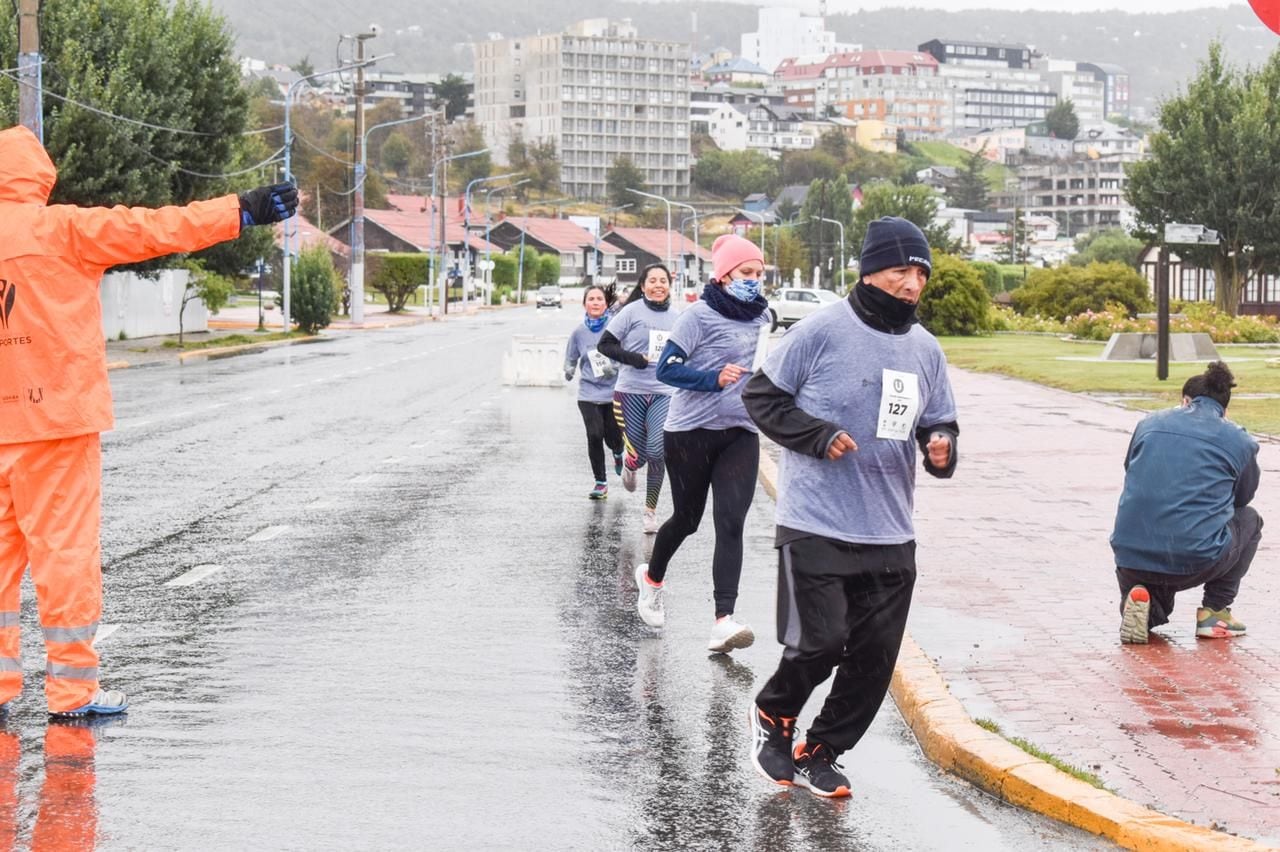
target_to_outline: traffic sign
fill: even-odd
[[[1167,223],[1164,229],[1164,243],[1172,245],[1217,245],[1219,241],[1219,236],[1217,232],[1199,224]]]

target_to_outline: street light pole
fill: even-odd
[[[351,294],[351,321],[355,324],[363,323],[365,247],[364,230],[365,221],[364,208],[364,184],[367,174],[368,138],[373,131],[381,128],[423,120],[429,115],[425,115],[379,123],[366,129],[357,136],[358,154],[356,168],[350,286]]]
[[[521,173],[509,173],[507,174],[477,178],[468,182],[464,190],[464,200],[463,265],[463,299],[465,307],[468,280],[472,277],[471,270],[470,256],[467,243],[469,239],[470,209],[470,195],[472,187],[477,184],[518,176]]]
[[[602,262],[600,248],[601,230],[603,223],[602,221],[596,230],[594,242],[595,272],[595,276],[599,279]],[[601,214],[601,220],[607,214],[620,211],[632,207],[632,204],[625,204],[605,209]]]
[[[347,64],[301,77],[290,85],[286,91],[284,107],[284,180],[293,183],[291,168],[292,131],[291,126],[291,105],[295,90],[300,84],[315,78],[370,65],[395,54],[386,54],[361,61],[359,65]],[[296,221],[294,215],[282,222],[282,330],[287,333],[290,327],[291,295],[291,285],[290,224]],[[316,202],[318,207],[321,200],[317,197]]]
[[[447,243],[446,212],[444,208],[444,193],[445,187],[441,186],[440,193],[439,274],[440,273],[439,283],[441,295],[441,310],[442,316],[447,314],[447,267],[446,263]],[[437,160],[432,166],[432,198],[437,197],[437,180],[439,167],[451,161],[488,153],[490,149],[486,147],[478,150],[444,157]],[[430,204],[427,210],[430,214]],[[464,255],[465,253],[465,238],[464,240]]]
[[[673,264],[672,259],[671,232],[672,221],[671,206],[672,202],[661,196],[630,188],[626,191],[651,199],[662,201],[666,207],[666,267],[669,272]]]
[[[486,222],[485,257],[487,282],[490,292],[490,300],[491,302],[493,283],[491,253],[491,245],[490,241],[492,225],[492,218],[489,213],[489,198],[495,192],[500,194],[521,185],[531,182],[532,179],[526,178],[508,185],[487,190],[485,194],[485,218]]]
[[[823,217],[814,217],[823,222],[836,224],[839,229],[840,239],[841,276],[840,281],[843,286],[846,267],[845,252],[845,232],[843,223],[834,219]]]
[[[17,10],[19,15],[18,34],[19,39],[18,60],[18,78],[20,83],[18,96],[19,123],[32,131],[43,144],[42,85],[42,60],[39,34],[40,0],[21,0]]]
[[[352,239],[351,290],[350,318],[353,324],[363,324],[364,218],[364,195],[363,184],[365,157],[364,118],[364,104],[365,90],[363,65],[366,40],[376,37],[376,31],[357,33],[354,37],[357,45],[356,85],[354,89],[355,105],[354,143],[356,147],[354,159],[356,163],[355,189],[353,205],[353,217],[354,231]]]

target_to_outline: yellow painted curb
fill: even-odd
[[[191,358],[231,354],[239,352],[268,348],[318,340],[321,336],[314,335],[301,337],[258,342],[225,347],[212,348],[179,353],[177,357],[181,362]]]
[[[1041,814],[1108,839],[1123,848],[1153,852],[1181,852],[1185,850],[1265,850],[1274,848],[1246,839],[1201,827],[1161,814],[1068,775],[973,722],[958,699],[951,695],[944,679],[909,634],[904,638],[889,690],[903,718],[913,732],[925,756],[942,769],[960,777],[1014,805]],[[765,491],[776,501],[777,464],[762,450],[758,477]]]

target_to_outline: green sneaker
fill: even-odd
[[[1124,604],[1120,634],[1122,644],[1149,644],[1149,620],[1150,598],[1148,590],[1143,585],[1134,585],[1127,595]]]
[[[1196,615],[1197,619],[1196,633],[1197,637],[1214,638],[1229,638],[1241,636],[1246,633],[1246,626],[1234,618],[1229,609],[1211,610],[1202,607],[1197,609]]]

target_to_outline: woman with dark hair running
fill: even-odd
[[[675,312],[670,309],[671,274],[662,264],[653,264],[642,270],[639,280],[623,307],[609,322],[598,344],[598,351],[621,364],[614,394],[614,414],[623,435],[626,452],[622,477],[625,490],[635,491],[637,469],[647,466],[647,484],[643,522],[645,534],[657,533],[656,509],[665,474],[663,434],[672,389],[655,378],[655,366],[675,321]]]
[[[712,248],[713,277],[698,301],[678,318],[657,366],[656,377],[675,388],[665,429],[665,454],[670,473],[673,513],[658,531],[650,563],[637,566],[638,611],[645,624],[660,628],[664,622],[662,591],[669,562],[683,542],[698,529],[710,492],[713,496],[715,543],[712,566],[715,617],[707,649],[724,654],[753,644],[753,630],[733,618],[742,566],[745,519],[754,495],[759,459],[758,430],[744,408],[741,395],[745,380],[766,343],[769,326],[767,303],[760,290],[765,266],[760,248],[738,235],[718,237]]]
[[[583,322],[570,336],[565,353],[564,372],[566,381],[572,381],[576,369],[580,371],[578,394],[578,405],[586,431],[589,460],[596,483],[587,496],[595,501],[607,499],[608,490],[603,446],[607,445],[613,453],[616,474],[622,473],[623,457],[623,444],[621,432],[612,413],[613,390],[617,379],[617,371],[613,362],[598,352],[598,344],[609,318],[606,313],[609,306],[606,291],[597,284],[586,288],[583,299],[585,314]]]

